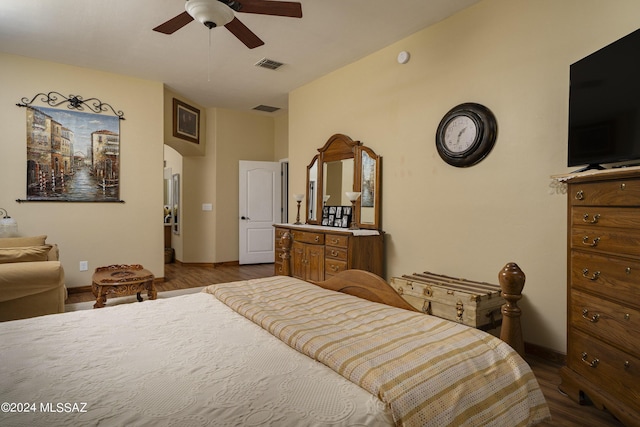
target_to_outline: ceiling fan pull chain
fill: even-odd
[[[208,44],[209,42],[208,51],[208,82],[212,81],[211,80],[211,57],[212,45],[211,41],[212,35],[212,30],[210,27],[209,32],[209,37]]]

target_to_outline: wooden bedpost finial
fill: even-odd
[[[500,338],[517,351],[520,355],[524,357],[524,343],[520,321],[521,311],[516,302],[522,298],[522,292],[525,282],[525,275],[516,263],[508,263],[500,272],[498,276],[499,281],[502,292],[502,296],[506,301],[501,310],[503,318]]]
[[[281,238],[281,246],[284,252],[280,255],[282,260],[283,275],[287,276],[291,276],[291,266],[290,264],[292,240],[291,236],[289,232],[284,232]]]

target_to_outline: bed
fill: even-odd
[[[403,301],[385,282],[370,273],[349,270],[319,285],[281,276],[207,286],[202,293],[0,323],[0,349],[0,425],[31,426],[105,425],[110,426],[242,426],[259,425],[282,426],[519,426],[534,425],[549,418],[549,410],[530,367],[509,345],[485,332],[400,307]]]

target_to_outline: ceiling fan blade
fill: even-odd
[[[239,11],[241,12],[268,15],[289,17],[302,18],[302,11],[301,4],[297,2],[283,1],[257,0],[239,0],[242,6]]]
[[[226,24],[225,27],[250,49],[252,49],[265,44],[264,42],[236,17],[232,21]]]
[[[153,31],[159,32],[165,34],[171,34],[180,29],[192,21],[193,19],[186,11],[165,22],[154,28],[153,27]]]

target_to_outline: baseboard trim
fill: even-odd
[[[525,354],[535,356],[550,362],[562,365],[566,365],[566,354],[561,353],[557,351],[541,346],[534,344],[525,342]]]
[[[183,262],[175,259],[174,263],[175,263],[182,266],[186,266],[205,267],[216,268],[232,266],[240,266],[239,261],[232,261],[213,263],[201,263]]]
[[[180,265],[180,266],[195,267],[202,267],[215,268],[215,264],[213,263],[199,263],[183,262],[175,259],[174,263]]]
[[[239,261],[226,261],[228,262],[224,262],[214,263],[214,268],[226,267],[233,266],[240,266]]]

